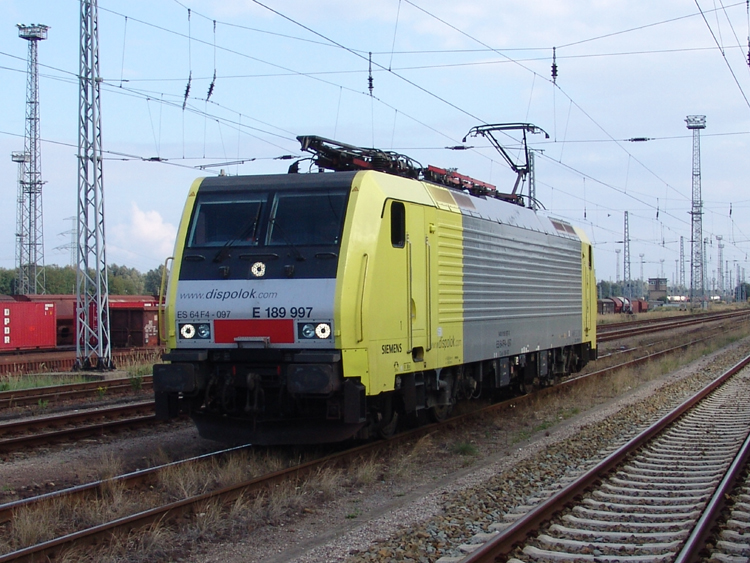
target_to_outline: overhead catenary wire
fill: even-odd
[[[705,14],[701,8],[698,0],[694,0],[712,37],[720,50],[725,63],[728,69],[748,108],[750,108],[750,101],[746,95],[731,65],[726,57],[726,54],[722,48],[720,43],[716,36],[707,19]]]
[[[605,142],[610,143],[621,139],[610,139],[598,140],[594,139],[590,141],[569,139],[565,139],[567,143],[580,142]],[[339,89],[339,93],[342,94],[344,89],[339,85],[335,86]],[[244,119],[238,120],[242,122],[241,125],[243,129],[246,124]],[[188,105],[190,105],[190,102],[195,102],[199,100],[191,98]],[[306,76],[313,73],[294,73],[299,74]],[[322,42],[315,42],[320,45],[326,45],[326,43],[321,41]],[[376,72],[383,72],[382,70],[376,69],[372,69]],[[398,110],[394,109],[394,115],[397,115]],[[231,120],[227,120],[226,123],[233,121]],[[165,107],[163,104],[159,107]],[[191,40],[195,40],[194,36]],[[657,202],[657,210],[659,205]],[[130,53],[128,53],[129,57],[130,60]],[[389,66],[393,66],[390,63]],[[206,113],[204,108],[204,114]],[[154,101],[158,102],[158,99],[157,100]],[[390,50],[393,51],[393,48]],[[195,75],[193,78],[195,79]],[[157,99],[158,95],[157,93]],[[209,98],[209,96],[206,97]],[[337,112],[338,115],[338,109]],[[357,92],[360,93],[362,92]],[[235,125],[236,127],[236,122]],[[338,127],[338,122],[337,125]]]

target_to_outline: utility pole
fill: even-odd
[[[632,299],[631,274],[630,246],[629,227],[629,215],[627,210],[624,213],[624,273],[625,295],[628,299]]]
[[[25,161],[16,161],[25,169],[21,183],[23,202],[18,204],[17,231],[18,242],[17,249],[18,286],[16,290],[16,294],[45,294],[43,225],[40,128],[38,57],[38,42],[46,39],[49,26],[38,24],[25,25],[17,24],[19,37],[28,41],[28,57],[26,119],[24,149]]]
[[[686,117],[687,128],[693,131],[692,180],[691,235],[691,282],[690,293],[691,301],[702,300],[704,295],[703,256],[702,241],[702,207],[701,184],[700,137],[700,131],[706,127],[706,115],[690,115]]]
[[[684,243],[684,238],[682,235],[680,238],[680,254],[679,261],[680,259],[679,280],[679,285],[684,288],[686,287],[685,272],[685,266]]]
[[[640,253],[639,255],[640,259],[640,291],[641,297],[645,296],[644,291],[644,286],[645,282],[644,275],[644,259],[645,255],[644,253]]]
[[[718,242],[718,265],[717,270],[718,286],[718,290],[721,295],[725,294],[724,293],[724,289],[723,260],[723,254],[724,244],[722,243],[723,237],[722,235],[715,235]]]
[[[619,283],[621,278],[620,277],[620,263],[619,258],[621,251],[619,248],[615,250],[617,256],[616,263],[616,283]]]
[[[708,283],[708,247],[708,243],[709,239],[707,237],[703,239],[702,259],[703,269],[704,291],[704,297],[706,294],[710,294],[710,287]]]
[[[78,203],[77,248],[78,262],[76,283],[77,287],[76,328],[77,352],[76,368],[107,370],[113,368],[111,351],[104,218],[104,194],[102,168],[100,85],[98,38],[98,9],[97,0],[80,0],[79,134],[78,159]]]

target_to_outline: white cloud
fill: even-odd
[[[177,227],[164,221],[160,213],[154,210],[147,211],[141,210],[136,203],[132,201],[129,222],[113,225],[111,243],[108,239],[108,262],[135,267],[143,272],[154,268],[163,263],[168,256],[172,255],[177,231]]]

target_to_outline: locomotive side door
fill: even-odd
[[[429,315],[429,287],[428,259],[429,251],[425,222],[424,208],[416,205],[408,205],[406,215],[406,256],[407,298],[406,308],[409,327],[408,333],[409,341],[408,347],[412,354],[413,361],[418,362],[424,361],[425,350],[429,349],[428,319]]]

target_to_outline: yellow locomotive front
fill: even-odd
[[[354,381],[343,382],[340,350],[335,346],[337,327],[334,315],[337,270],[353,173],[335,174],[205,178],[194,183],[183,214],[168,291],[167,316],[169,351],[163,358],[170,363],[154,366],[157,413],[163,419],[187,410],[194,418],[203,436],[223,441],[265,443],[337,440],[354,434],[364,423],[362,385]]]

